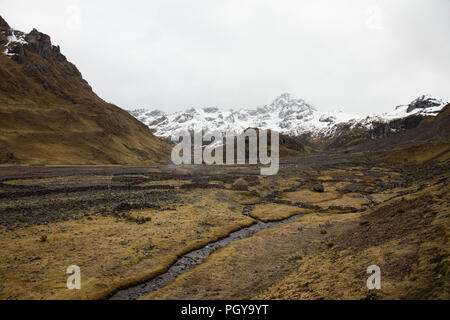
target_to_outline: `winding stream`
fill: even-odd
[[[183,256],[179,259],[170,267],[168,271],[144,283],[125,289],[119,291],[112,296],[109,300],[136,300],[157,290],[169,283],[182,274],[192,269],[196,266],[200,264],[215,251],[226,246],[231,243],[239,240],[247,238],[262,230],[291,222],[302,216],[303,215],[296,215],[286,219],[274,222],[267,222],[267,223],[257,220],[257,223],[249,227],[241,229],[220,240],[208,244],[202,248],[191,252]]]

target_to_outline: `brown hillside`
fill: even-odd
[[[383,160],[402,163],[405,162],[416,162],[420,163],[433,160],[444,161],[450,159],[450,105],[447,105],[436,118],[426,119],[416,128],[395,134],[384,139],[371,141],[364,143],[353,148],[353,151],[373,150],[381,153]]]
[[[152,134],[147,127],[123,110],[114,105],[105,102],[94,93],[77,68],[62,55],[59,48],[51,44],[50,37],[34,29],[28,34],[10,29],[6,22],[0,16],[0,164],[67,164],[123,164],[145,162],[161,162],[169,160],[170,147]],[[25,41],[19,42],[9,42],[12,35]]]
[[[281,158],[292,157],[300,155],[308,154],[314,152],[312,148],[303,144],[299,139],[282,134],[279,134],[279,155]],[[268,144],[267,149],[269,156],[271,153],[271,130],[267,130],[267,142]],[[246,136],[245,152],[246,160],[248,163],[249,153],[249,140]],[[247,128],[244,132],[250,129],[254,129],[257,134],[257,154],[259,155],[259,128]],[[234,152],[235,160],[237,160],[237,145],[235,142],[234,147]],[[224,161],[226,161],[226,146],[223,147]]]

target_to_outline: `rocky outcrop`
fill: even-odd
[[[418,127],[421,122],[426,117],[419,115],[415,115],[406,118],[396,119],[386,123],[374,123],[373,128],[368,132],[368,136],[372,139],[382,139],[388,137],[389,135],[397,133],[404,130],[414,129],[414,128]]]
[[[409,104],[407,109],[407,113],[409,113],[417,109],[425,109],[429,108],[438,107],[442,104],[442,101],[440,101],[434,98],[424,95],[421,96]]]
[[[323,193],[325,190],[323,185],[321,184],[317,184],[313,186],[312,190],[315,192],[319,193]]]
[[[60,47],[52,45],[50,36],[43,33],[34,28],[30,33],[26,33],[10,28],[6,22],[2,22],[3,28],[0,28],[0,40],[5,47],[3,53],[11,59],[21,65],[21,72],[25,75],[41,85],[43,89],[53,93],[54,95],[67,101],[73,104],[85,100],[87,95],[99,99],[93,96],[92,88],[83,78],[76,66],[69,62],[61,52]],[[8,91],[13,95],[15,94],[11,89],[12,84],[8,84]],[[18,91],[23,92],[19,83],[17,86]],[[74,95],[74,91],[78,92]]]
[[[26,48],[33,52],[38,54],[47,59],[53,58],[58,61],[62,62],[66,60],[65,56],[61,54],[59,46],[54,46],[52,45],[50,36],[47,35],[35,29],[33,29],[29,34],[25,35],[25,39],[27,43]]]
[[[7,40],[3,40],[3,44],[7,46],[5,52],[13,60],[21,64],[25,60],[25,56],[29,56],[34,53],[39,55],[47,60],[54,60],[60,62],[67,62],[66,58],[60,51],[60,47],[52,45],[50,36],[47,35],[34,29],[28,34],[10,28],[6,25],[2,28],[1,26],[0,29],[1,33],[5,36]]]
[[[10,29],[10,27],[6,21],[0,16],[0,29]]]

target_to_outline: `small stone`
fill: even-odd
[[[364,192],[368,194],[372,194],[376,192],[372,189],[368,187],[364,189]]]
[[[326,190],[324,190],[324,186],[321,184],[317,184],[313,186],[313,191],[320,193],[322,193]]]
[[[361,186],[357,183],[352,183],[354,184],[351,184],[345,187],[343,191],[346,192],[350,193],[355,192],[359,192],[363,191]]]
[[[235,190],[248,190],[248,186],[249,186],[248,182],[244,179],[243,178],[239,178],[233,183],[232,188]]]

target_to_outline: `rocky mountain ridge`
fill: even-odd
[[[98,97],[76,67],[65,58],[59,47],[52,44],[50,36],[35,29],[28,33],[13,29],[4,19],[0,17],[0,164],[68,164],[121,164],[151,162],[165,162],[169,160],[170,149],[168,145],[153,135],[148,128],[125,111],[109,103]]]
[[[223,132],[239,133],[250,127],[275,130],[283,134],[295,137],[299,137],[307,143],[319,139],[331,139],[345,132],[362,130],[371,139],[381,138],[404,129],[409,129],[417,126],[424,117],[436,116],[444,106],[444,102],[427,95],[423,95],[407,105],[397,106],[393,112],[364,116],[339,112],[320,112],[311,104],[302,99],[297,99],[286,93],[276,98],[271,104],[255,109],[247,109],[222,111],[217,108],[193,108],[183,111],[172,113],[166,113],[162,111],[141,109],[130,111],[132,115],[145,124],[158,136],[168,138],[177,131],[184,130],[202,130],[212,132]]]

